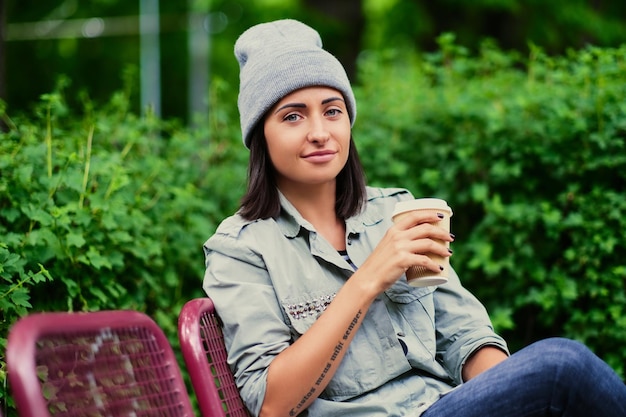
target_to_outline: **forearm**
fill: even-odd
[[[358,280],[351,278],[337,294],[327,309],[307,331],[292,345],[279,354],[271,363],[268,371],[266,392],[260,416],[295,416],[307,408],[322,392],[336,371],[376,294],[360,284]]]
[[[308,330],[294,343],[274,358],[269,366],[264,399],[260,415],[265,416],[296,415],[307,408],[323,391],[335,373],[374,299],[382,292],[393,285],[410,265],[421,265],[433,271],[439,271],[439,266],[423,254],[436,253],[442,256],[451,256],[446,247],[434,241],[451,242],[453,237],[444,230],[431,224],[440,220],[435,214],[417,211],[406,216],[389,228],[376,248],[340,290],[326,310]]]
[[[494,346],[487,345],[482,347],[473,354],[472,354],[463,367],[462,372],[463,381],[467,381],[481,373],[503,361],[508,357],[507,354],[500,349]]]

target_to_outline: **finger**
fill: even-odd
[[[418,254],[422,255],[429,254],[437,255],[441,257],[450,257],[453,252],[449,247],[447,243],[430,239],[421,239],[419,240],[413,241],[409,249],[410,252],[414,254]]]
[[[442,265],[441,265],[434,261],[429,257],[425,255],[419,254],[415,254],[412,259],[411,266],[421,266],[426,268],[434,272],[434,273],[438,273],[442,271]]]
[[[423,223],[408,229],[404,235],[407,239],[411,240],[426,239],[432,239],[441,241],[446,242],[454,242],[454,235],[450,234],[447,230],[441,227],[428,223]]]
[[[437,213],[426,211],[417,210],[415,211],[404,213],[400,216],[396,218],[395,224],[399,229],[404,230],[408,229],[420,224],[429,223],[436,223],[442,220],[443,213]]]

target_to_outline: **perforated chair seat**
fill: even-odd
[[[142,313],[130,311],[102,311],[86,313],[40,313],[24,317],[13,326],[9,335],[7,349],[7,364],[9,381],[20,417],[60,416],[65,417],[99,416],[108,417],[127,416],[191,417],[194,413],[173,351],[163,332],[151,318]]]

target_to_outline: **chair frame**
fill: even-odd
[[[230,368],[227,362],[227,354],[223,339],[221,320],[217,314],[212,300],[206,297],[189,300],[182,308],[179,316],[178,327],[179,339],[184,360],[187,366],[189,374],[198,402],[203,417],[222,417],[251,416],[242,401]]]
[[[160,354],[164,358],[161,363],[168,372],[166,376],[173,385],[175,391],[180,391],[176,397],[181,407],[181,416],[193,416],[194,414],[185,384],[175,355],[169,342],[161,328],[148,316],[136,311],[110,310],[106,311],[73,313],[69,312],[56,312],[36,313],[23,317],[14,324],[9,332],[6,355],[9,382],[19,415],[23,417],[39,417],[50,416],[47,402],[44,396],[41,383],[38,377],[36,360],[37,344],[42,338],[72,334],[87,334],[99,331],[127,331],[134,328],[146,329],[161,350]]]

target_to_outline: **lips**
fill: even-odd
[[[315,163],[322,163],[327,162],[331,160],[335,157],[336,153],[335,151],[327,150],[322,150],[320,151],[313,152],[304,156],[304,159],[310,162]]]

